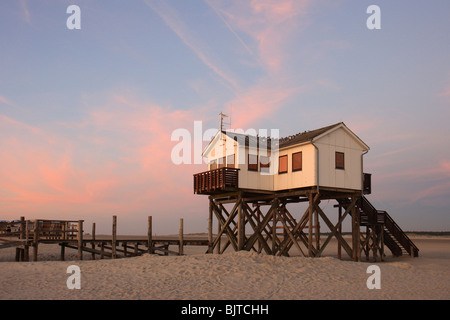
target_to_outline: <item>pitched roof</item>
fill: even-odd
[[[341,122],[335,124],[317,129],[310,131],[305,131],[291,136],[283,137],[279,139],[274,141],[274,143],[279,143],[278,147],[280,148],[301,143],[309,141],[318,136],[339,125],[343,123]],[[241,143],[245,141],[245,146],[252,146],[256,147],[261,144],[270,148],[272,138],[262,137],[249,135],[226,131],[225,134],[230,137],[241,142]]]
[[[279,142],[279,146],[280,148],[305,142],[310,141],[316,137],[344,123],[340,122],[335,124],[317,129],[310,131],[305,131],[297,134],[282,138],[280,138]]]
[[[242,143],[245,141],[245,146],[259,147],[260,145],[266,148],[271,149],[272,143],[279,148],[283,148],[289,146],[295,145],[311,141],[315,138],[337,127],[342,126],[352,135],[364,146],[368,149],[368,146],[352,132],[347,128],[343,122],[339,122],[331,125],[320,128],[314,130],[306,131],[293,135],[272,140],[274,138],[267,137],[263,137],[237,133],[228,131],[223,131],[223,133],[233,139]],[[211,145],[212,141],[211,141],[209,146]]]

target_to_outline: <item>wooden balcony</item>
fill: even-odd
[[[212,194],[225,191],[234,190],[238,189],[238,173],[239,169],[233,168],[224,167],[217,169],[208,171],[200,173],[194,175],[194,193],[199,194]]]

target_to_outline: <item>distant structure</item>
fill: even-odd
[[[363,157],[369,150],[368,146],[342,122],[279,139],[240,134],[223,130],[221,113],[220,129],[203,152],[208,161],[208,170],[194,175],[194,194],[209,195],[209,253],[216,252],[221,253],[231,245],[236,250],[253,250],[273,255],[289,255],[289,251],[293,246],[304,256],[319,257],[333,236],[338,240],[338,258],[343,248],[353,261],[360,261],[362,252],[368,259],[383,260],[385,244],[396,257],[407,254],[417,258],[419,250],[386,212],[375,209],[364,195],[371,194],[371,174],[363,173]],[[338,211],[337,223],[333,224],[318,204],[324,200],[336,200]],[[342,223],[348,215],[351,219],[351,244],[347,242],[342,231]],[[287,205],[307,202],[307,210],[296,215]],[[323,221],[330,231],[325,240],[321,241],[320,225]],[[213,219],[217,221],[217,236],[213,236]],[[226,243],[221,245],[222,236],[226,237]]]

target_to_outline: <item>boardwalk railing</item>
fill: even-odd
[[[210,241],[205,237],[185,237],[183,229],[183,219],[180,219],[179,238],[164,237],[154,238],[152,230],[152,217],[148,216],[148,232],[147,237],[125,236],[117,237],[117,217],[113,215],[112,237],[105,236],[95,237],[95,223],[93,223],[91,235],[84,235],[84,220],[75,221],[59,220],[27,220],[23,217],[19,220],[10,222],[2,221],[0,225],[0,249],[5,248],[16,247],[16,261],[30,261],[30,249],[32,249],[31,261],[38,261],[38,247],[42,244],[59,244],[61,251],[61,260],[65,260],[65,248],[73,249],[78,251],[77,260],[83,260],[83,253],[87,253],[94,259],[98,256],[102,259],[106,257],[114,259],[116,258],[137,256],[146,253],[164,255],[184,255],[184,246],[208,246]],[[177,252],[168,248],[172,246],[178,246]]]
[[[234,189],[238,188],[239,181],[238,176],[239,169],[233,168],[224,167],[217,169],[208,171],[200,173],[194,175],[194,193],[199,194],[206,194],[213,193],[217,191],[223,191],[227,189]]]

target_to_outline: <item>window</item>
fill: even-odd
[[[284,155],[279,157],[279,174],[283,173],[287,173],[288,169],[288,160],[287,155]]]
[[[336,170],[337,169],[345,169],[344,162],[345,164],[344,157],[344,153],[342,152],[336,152],[335,161]]]
[[[292,171],[298,171],[302,170],[302,152],[292,153]]]
[[[253,154],[249,154],[248,157],[248,170],[251,171],[258,171],[258,156]]]
[[[260,171],[264,173],[269,173],[270,171],[270,157],[264,156],[260,156]]]
[[[232,155],[228,155],[227,158],[227,167],[230,168],[235,168],[235,156],[233,153]]]

